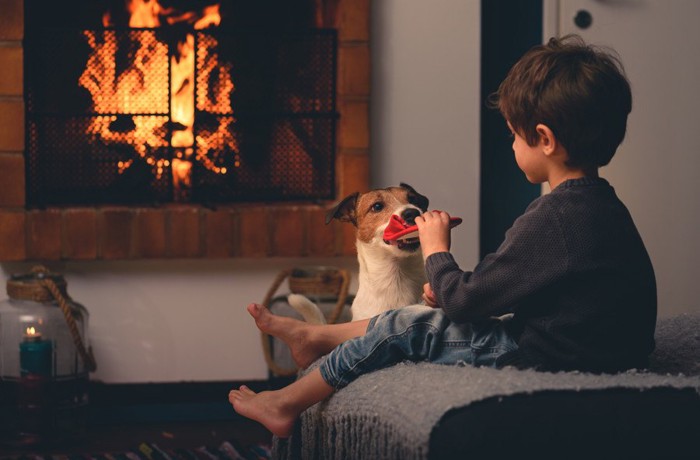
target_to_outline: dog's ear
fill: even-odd
[[[327,212],[325,221],[326,225],[330,223],[332,219],[337,219],[343,222],[350,222],[355,226],[357,226],[356,207],[357,200],[359,196],[359,192],[355,192],[345,198],[333,208]]]
[[[420,208],[423,212],[427,211],[429,204],[429,199],[423,195],[419,193],[411,186],[405,183],[400,183],[400,186],[408,191],[408,199],[410,203]]]

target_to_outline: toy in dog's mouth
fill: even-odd
[[[420,245],[417,226],[408,224],[404,219],[397,215],[392,215],[391,219],[384,232],[383,239],[386,244],[395,244],[401,250],[414,251],[418,249]],[[452,228],[462,223],[462,219],[457,217],[450,217],[450,227]]]

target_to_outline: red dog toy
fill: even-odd
[[[384,232],[383,239],[388,242],[393,241],[406,240],[418,237],[418,229],[416,225],[408,225],[399,215],[392,215],[389,223]],[[463,219],[456,217],[450,217],[450,229],[462,223]]]

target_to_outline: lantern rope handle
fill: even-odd
[[[90,372],[95,372],[97,365],[91,347],[86,349],[74,318],[69,304],[66,298],[52,279],[46,277],[38,280],[40,285],[47,289],[54,297],[63,313],[77,350],[86,368]],[[47,274],[50,272],[46,268],[41,266],[32,268],[32,273],[38,273]]]

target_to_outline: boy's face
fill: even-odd
[[[512,146],[516,162],[518,166],[523,172],[530,183],[538,184],[548,181],[548,172],[546,166],[546,157],[542,151],[539,141],[535,146],[529,146],[524,137],[519,134],[512,126],[510,122],[506,122],[514,140]]]

